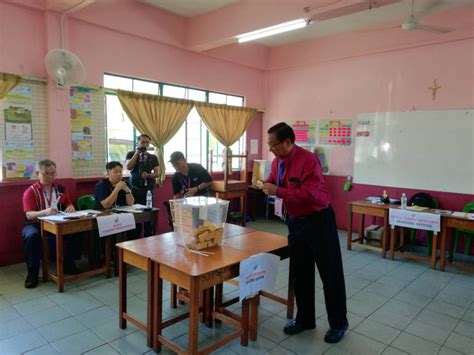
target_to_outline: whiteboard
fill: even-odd
[[[366,113],[358,114],[356,122],[354,164],[354,182],[363,184],[387,186],[458,193],[469,194],[474,194],[474,110],[470,109],[459,110]]]

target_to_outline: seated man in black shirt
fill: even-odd
[[[179,198],[195,196],[210,196],[208,188],[212,181],[212,179],[208,172],[200,164],[194,163],[188,163],[182,152],[176,151],[171,154],[170,161],[175,169],[176,171],[172,181],[174,198]]]
[[[100,210],[112,208],[116,206],[134,205],[134,198],[129,187],[126,182],[122,181],[123,174],[122,173],[123,165],[119,162],[113,161],[106,164],[107,176],[96,184],[95,192],[96,208]]]

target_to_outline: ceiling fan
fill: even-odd
[[[419,22],[423,16],[421,14],[417,16],[414,15],[414,4],[415,0],[412,0],[411,5],[411,12],[408,21],[404,23],[400,26],[403,30],[407,31],[420,30],[438,33],[442,34],[447,33],[451,31],[451,29],[443,27],[427,25],[423,24]],[[437,1],[426,8],[422,11],[424,15],[428,14],[430,12],[437,6],[442,2]]]

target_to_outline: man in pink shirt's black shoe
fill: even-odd
[[[289,233],[288,240],[291,276],[293,280],[296,300],[298,310],[295,320],[290,321],[284,328],[284,332],[290,335],[297,334],[305,330],[315,328],[315,262],[323,284],[326,306],[330,328],[324,337],[327,343],[338,343],[343,337],[348,327],[345,285],[340,247],[334,212],[330,204],[330,198],[319,161],[315,154],[295,145],[295,135],[292,128],[282,121],[268,129],[267,143],[270,150],[276,157],[273,161],[270,175],[262,186],[265,193],[281,198],[288,215],[287,221]]]

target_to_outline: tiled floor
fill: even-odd
[[[345,232],[340,233],[346,280],[350,329],[342,342],[331,346],[323,341],[327,326],[322,286],[318,276],[316,293],[318,318],[316,329],[290,337],[282,333],[286,312],[283,306],[267,299],[262,299],[259,318],[258,340],[243,348],[237,340],[215,353],[224,354],[254,354],[258,353],[291,354],[474,354],[474,275],[450,270],[444,273],[431,270],[427,264],[405,260],[390,261],[382,259],[377,253],[358,250],[347,251],[345,247]],[[80,282],[66,284],[64,293],[59,294],[52,282],[40,284],[38,288],[30,290],[24,289],[25,265],[19,264],[0,268],[0,354],[135,354],[154,353],[146,344],[145,334],[130,324],[124,331],[118,328],[118,278],[107,279],[100,275]],[[138,270],[131,270],[128,280],[128,310],[144,322],[146,315],[146,275]],[[187,342],[187,322],[183,321],[165,330],[165,334],[184,346]],[[225,335],[230,330],[225,325],[210,329],[200,326],[200,345],[205,346],[214,337]],[[285,235],[286,227],[278,221],[250,223],[250,227]],[[276,293],[285,296],[288,273],[288,261],[282,261],[280,267]],[[234,286],[226,284],[224,289],[227,297],[236,295],[238,291]],[[164,312],[169,315],[178,314],[186,306],[180,306],[178,310],[171,309],[166,301]],[[165,284],[164,300],[169,300],[169,285]],[[164,347],[162,353],[172,353]]]

